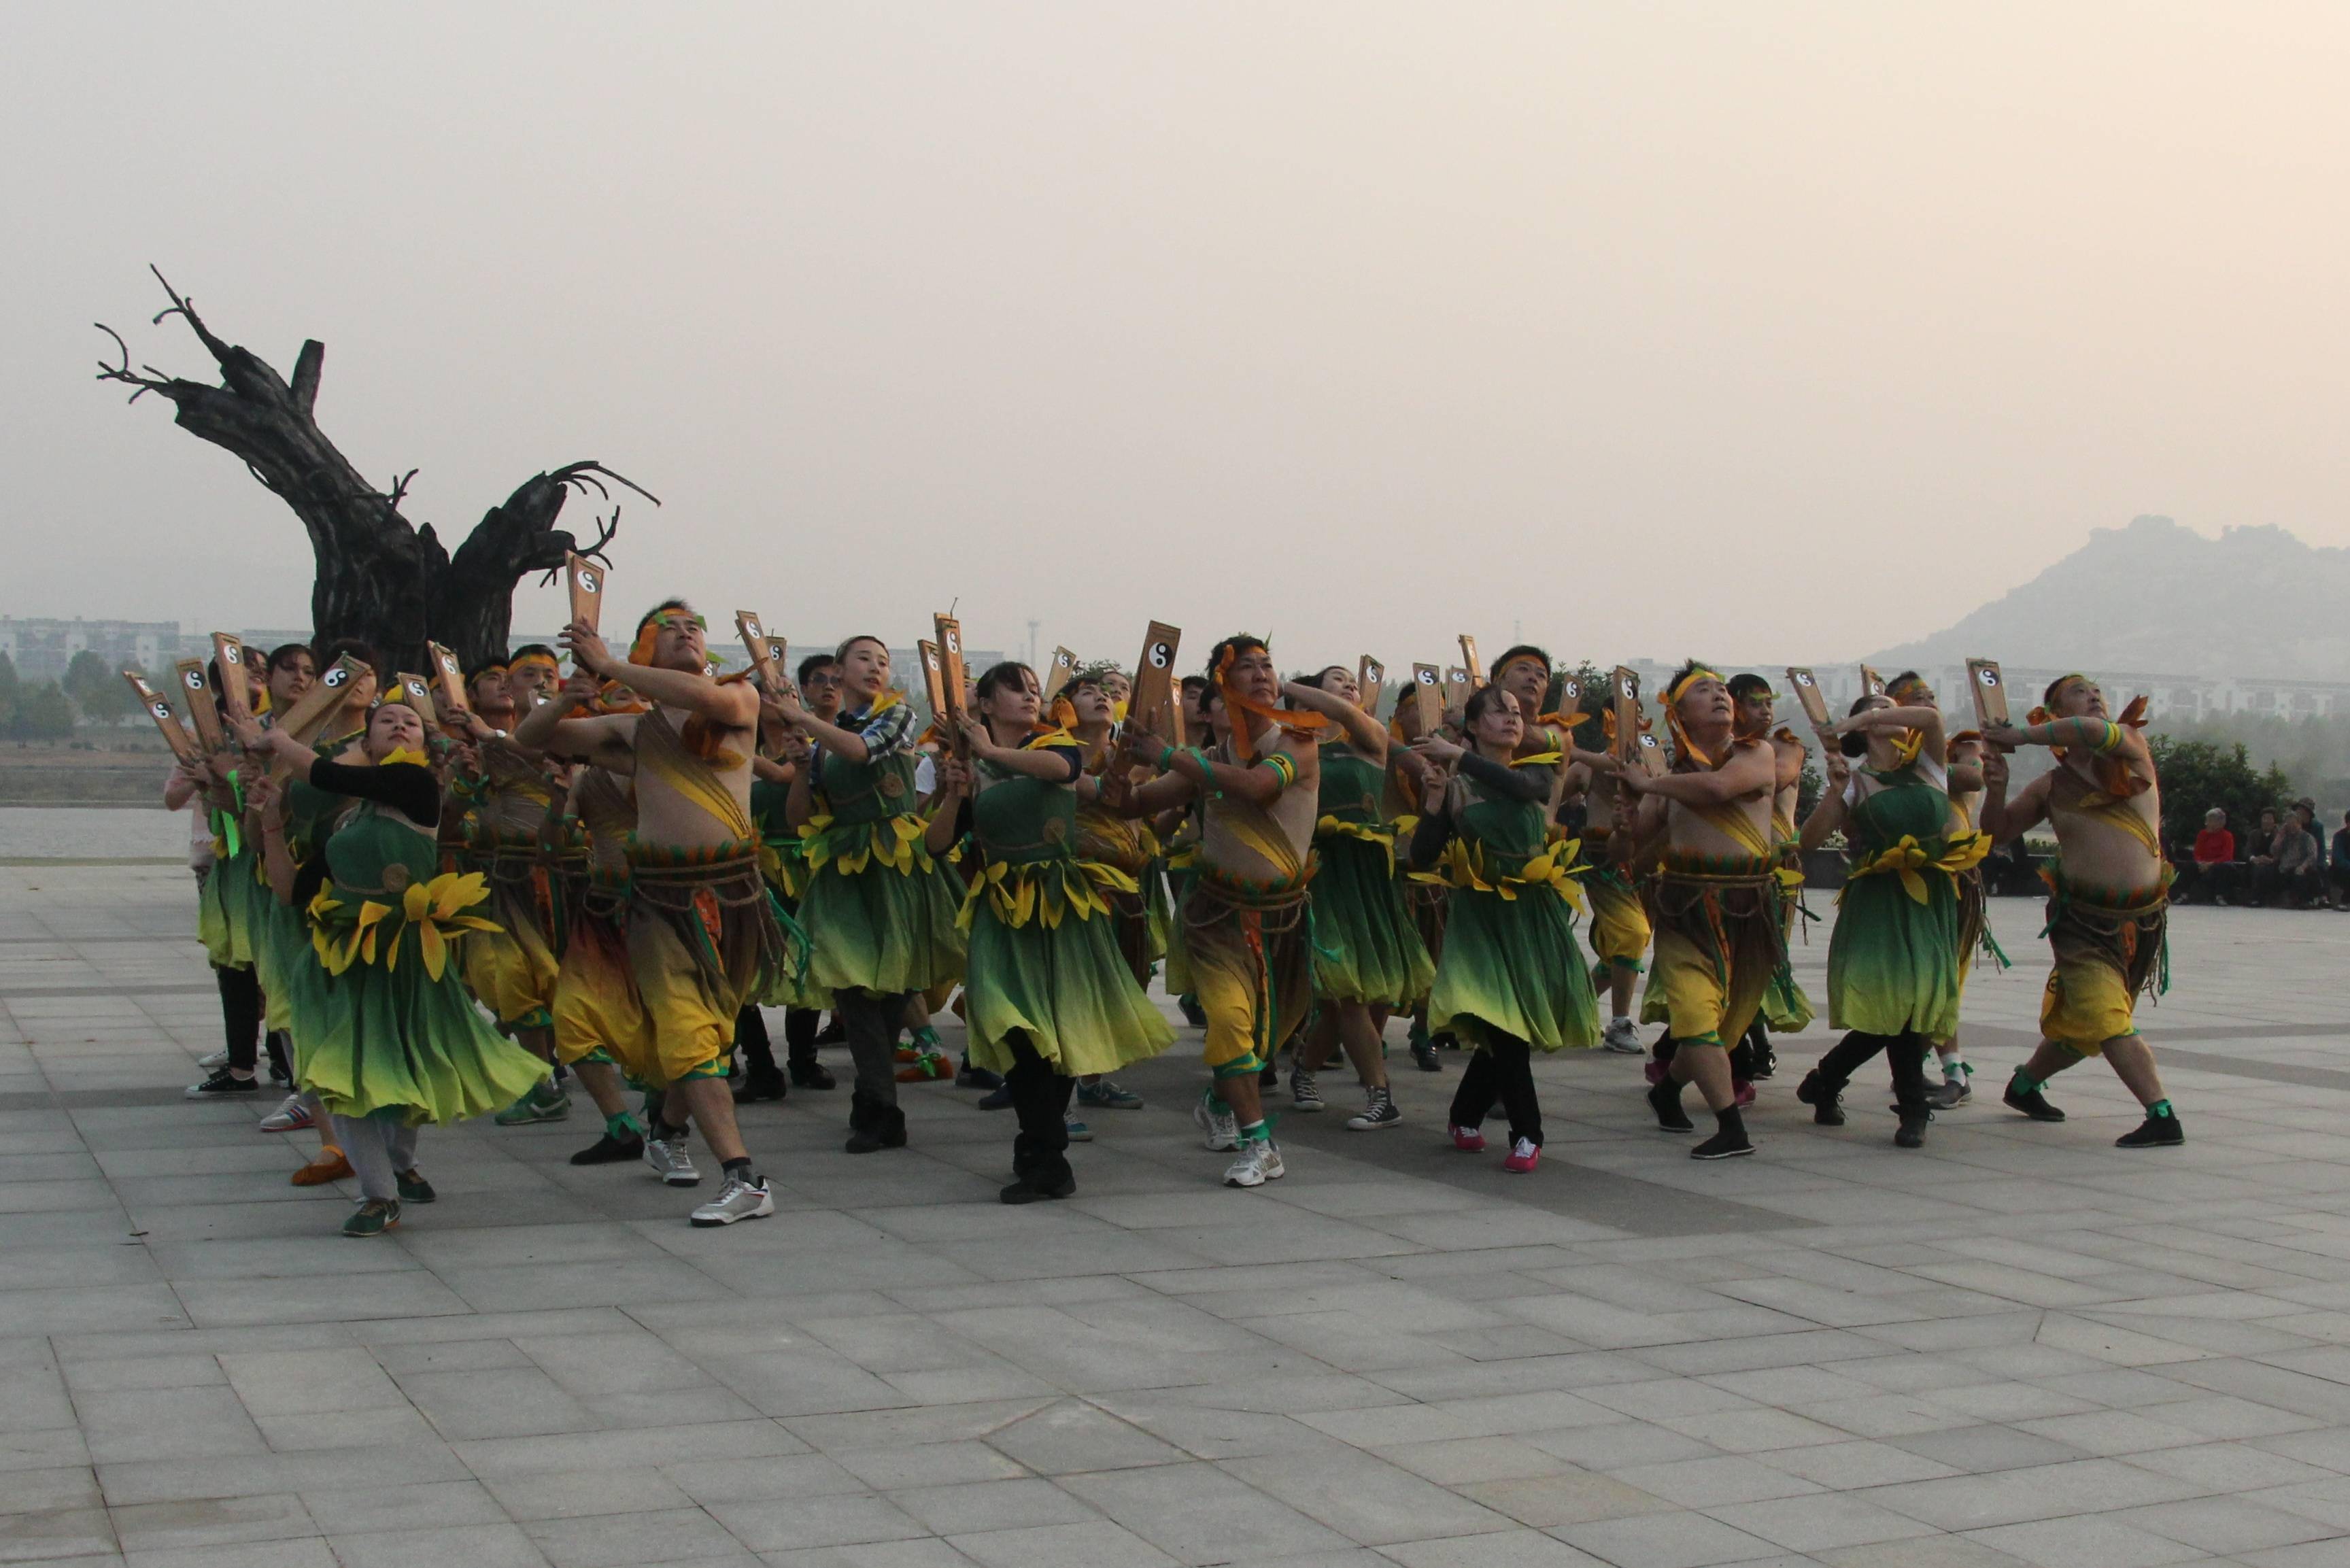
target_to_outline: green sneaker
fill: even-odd
[[[494,1115],[494,1120],[497,1126],[508,1127],[561,1120],[568,1116],[569,1096],[550,1079],[543,1079],[511,1106]]]
[[[401,1205],[396,1200],[370,1199],[364,1202],[343,1225],[342,1234],[351,1238],[369,1238],[380,1235],[399,1223]]]
[[[436,1200],[437,1193],[428,1180],[421,1176],[421,1171],[411,1168],[409,1171],[394,1173],[400,1200],[406,1203],[431,1204]]]

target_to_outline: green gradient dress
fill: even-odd
[[[545,1064],[495,1032],[477,1009],[462,976],[456,950],[485,922],[467,911],[487,900],[481,876],[436,875],[439,850],[432,834],[375,802],[363,802],[325,844],[328,879],[305,911],[311,924],[313,977],[293,986],[294,1028],[302,1083],[330,1113],[355,1118],[393,1110],[409,1125],[448,1122],[503,1109],[544,1078]]]
[[[1136,881],[1116,867],[1077,857],[1076,793],[1072,785],[1020,775],[980,762],[981,788],[973,803],[964,865],[969,886],[959,922],[970,934],[965,987],[972,1062],[997,1073],[1008,1073],[1015,1064],[1010,1043],[1018,1034],[1062,1077],[1109,1073],[1159,1054],[1173,1043],[1173,1030],[1137,981],[1120,941],[1109,895],[1136,893]]]
[[[1495,1030],[1542,1050],[1594,1046],[1600,1038],[1600,1023],[1587,961],[1574,934],[1575,892],[1570,876],[1575,844],[1548,844],[1546,797],[1517,801],[1492,793],[1464,771],[1457,783],[1469,795],[1438,871],[1420,874],[1450,884],[1443,947],[1430,995],[1428,1027],[1431,1034],[1451,1031],[1481,1043]]]
[[[962,889],[952,869],[932,857],[925,846],[926,821],[916,810],[916,757],[897,750],[859,763],[826,751],[816,780],[827,805],[802,827],[807,877],[797,919],[814,941],[814,953],[802,991],[802,1005],[828,1005],[833,992],[857,989],[884,996],[920,991],[963,977],[965,940],[956,920]]]
[[[1892,1036],[1911,1030],[1929,1038],[1947,1036],[1956,1029],[1959,1012],[1960,913],[1954,874],[1980,861],[1988,840],[1977,833],[1946,834],[1950,810],[1947,793],[1922,776],[1918,763],[1889,771],[1859,770],[1878,785],[1848,812],[1845,832],[1852,846],[1852,867],[1838,900],[1838,915],[1830,945],[1827,978],[1832,1028]]]
[[[1310,893],[1315,994],[1325,1000],[1408,1007],[1427,991],[1437,971],[1396,873],[1395,830],[1381,810],[1386,772],[1382,764],[1366,760],[1344,741],[1320,747],[1320,780],[1314,844],[1318,865]]]

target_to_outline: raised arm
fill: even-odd
[[[628,715],[576,716],[602,689],[594,675],[583,669],[567,679],[553,698],[535,708],[517,723],[511,739],[519,746],[561,757],[586,759],[625,769],[629,763],[613,753],[627,752],[634,718]]]
[[[997,746],[986,729],[976,721],[965,715],[961,725],[972,755],[1007,772],[1055,784],[1074,784],[1083,771],[1083,753],[1072,745],[1063,744],[1034,748]]]
[[[1939,709],[1922,706],[1897,706],[1866,711],[1843,719],[1830,728],[1829,734],[1837,735],[1853,732],[1879,733],[1895,731],[1918,731],[1925,739],[1919,753],[1939,763],[1947,756],[1943,718]]]
[[[2024,744],[2064,748],[2085,748],[2099,754],[2122,756],[2134,763],[2150,761],[2150,753],[2143,732],[2133,727],[2094,717],[2068,717],[2024,726],[1995,724],[1984,728],[1985,739],[1992,747],[2007,751]]]
[[[2053,784],[2053,773],[2033,782],[2012,804],[2006,798],[2010,777],[2007,757],[1997,752],[1991,752],[1983,759],[1985,797],[1979,816],[1979,827],[1997,843],[2005,843],[2020,836],[2046,817],[2048,796]]]
[[[758,691],[747,681],[721,682],[700,671],[675,670],[631,663],[613,657],[600,637],[583,622],[574,621],[562,634],[562,640],[579,668],[622,685],[657,704],[691,711],[727,727],[747,729],[755,726],[759,703]]]
[[[1283,693],[1294,706],[1331,718],[1338,724],[1354,748],[1370,761],[1384,762],[1390,736],[1385,727],[1361,707],[1312,685],[1293,681],[1284,683]]]
[[[1619,774],[1619,786],[1643,796],[1652,796],[1686,805],[1717,805],[1776,788],[1776,763],[1773,750],[1765,744],[1756,743],[1737,746],[1731,757],[1721,769],[1675,773],[1653,779],[1632,768]]]
[[[1840,752],[1832,750],[1825,753],[1826,784],[1814,808],[1802,826],[1799,836],[1800,846],[1805,852],[1822,847],[1829,836],[1842,826],[1846,815],[1845,792],[1850,779],[1850,763]]]

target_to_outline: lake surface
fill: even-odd
[[[167,812],[158,808],[0,807],[0,858],[184,858],[189,850],[191,814]]]

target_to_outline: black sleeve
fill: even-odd
[[[1082,753],[1073,748],[1054,748],[1068,764],[1068,774],[1063,783],[1073,785],[1084,773],[1084,760]]]
[[[1415,827],[1409,845],[1409,858],[1413,869],[1428,869],[1434,865],[1453,835],[1453,825],[1448,803],[1447,808],[1424,814]]]
[[[292,908],[299,914],[307,911],[310,903],[316,897],[326,878],[326,859],[322,846],[320,852],[315,853],[297,867],[292,896]]]
[[[1545,801],[1548,794],[1545,781],[1532,774],[1503,764],[1472,752],[1464,752],[1455,763],[1459,770],[1472,778],[1490,794],[1522,803]]]
[[[321,759],[313,764],[308,782],[322,791],[373,801],[397,809],[417,825],[429,830],[437,829],[441,805],[441,789],[431,769],[411,763],[353,766]]]

